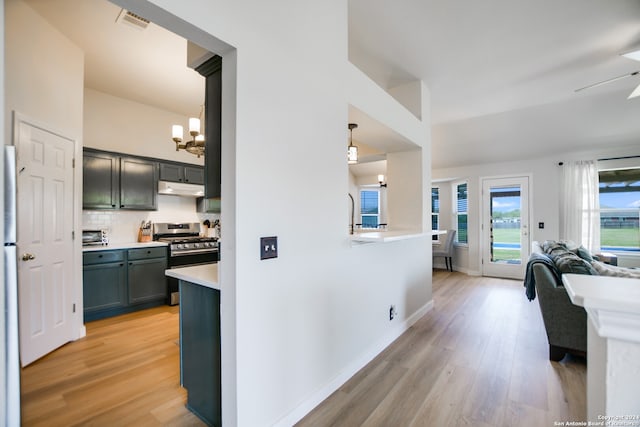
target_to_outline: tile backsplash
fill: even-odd
[[[219,214],[197,213],[196,208],[196,202],[194,198],[168,195],[158,195],[158,211],[96,210],[83,210],[82,223],[84,229],[107,229],[109,233],[109,241],[115,243],[125,243],[137,241],[138,229],[142,221],[161,222],[202,222],[207,219],[211,222],[220,218]]]

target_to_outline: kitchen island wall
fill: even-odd
[[[142,221],[161,222],[202,222],[207,219],[212,223],[216,219],[220,218],[219,214],[198,213],[195,208],[196,203],[194,198],[159,194],[158,199],[158,211],[97,210],[83,210],[82,221],[83,229],[107,229],[109,233],[109,241],[113,243],[125,243],[137,241],[138,229]]]

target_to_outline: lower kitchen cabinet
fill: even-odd
[[[126,288],[126,267],[123,258],[114,262],[108,261],[101,263],[84,264],[83,273],[84,311],[85,315],[103,312],[109,310],[125,307],[127,305]],[[118,253],[108,254],[108,258],[120,258],[123,254],[119,251],[115,251]],[[94,257],[98,263],[101,258]]]
[[[167,282],[164,273],[167,267],[167,247],[154,247],[141,249],[92,251],[83,253],[83,285],[84,321],[90,321],[164,304],[167,297]]]
[[[220,344],[221,340],[220,321],[220,291],[181,280],[180,285],[180,338],[181,360],[181,381],[183,386],[187,391],[187,407],[210,426],[221,426],[221,355]]]
[[[161,248],[139,249],[132,249],[128,251],[128,282],[129,294],[128,298],[129,304],[136,304],[154,301],[165,301],[168,293],[165,272],[167,268],[167,263],[166,248],[162,247]]]

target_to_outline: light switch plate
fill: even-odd
[[[268,237],[260,237],[260,259],[262,260],[266,259],[277,258],[278,254],[277,241],[277,236],[272,236]]]

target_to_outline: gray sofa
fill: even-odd
[[[527,287],[527,279],[533,279],[535,290],[532,298],[528,292],[529,299],[533,299],[536,293],[547,335],[549,346],[549,359],[553,361],[559,361],[568,353],[586,356],[587,342],[587,315],[583,308],[572,304],[568,295],[560,280],[561,272],[554,264],[552,257],[545,253],[538,242],[534,242],[532,246],[532,254],[527,269],[527,277],[524,282]],[[590,274],[585,268],[585,274]]]

